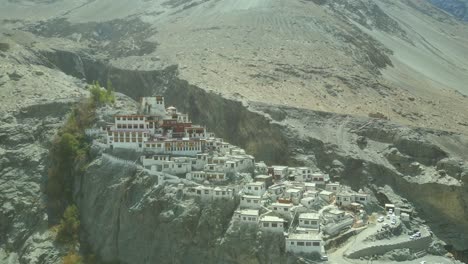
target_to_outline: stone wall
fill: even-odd
[[[427,249],[431,242],[432,242],[432,238],[430,234],[426,234],[418,239],[414,240],[410,240],[402,242],[396,243],[392,243],[381,245],[375,245],[354,251],[346,255],[348,256],[346,257],[354,259],[362,257],[376,255],[380,255],[384,254],[389,251],[402,248],[407,248],[413,250],[422,250]]]

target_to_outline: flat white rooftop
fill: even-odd
[[[319,219],[319,214],[317,213],[303,213],[299,215],[299,219]]]
[[[300,189],[290,188],[291,189],[287,189],[286,192],[289,193],[298,193],[302,191]]]
[[[262,182],[250,182],[246,185],[251,186],[261,186],[265,184]]]
[[[306,240],[313,241],[320,241],[322,240],[321,236],[317,233],[292,233],[286,238],[289,240],[303,240],[308,241]]]
[[[344,211],[336,209],[333,209],[331,210],[327,213],[336,215],[340,214],[344,214]]]
[[[263,216],[260,220],[260,221],[271,222],[285,222],[285,220],[279,217],[275,216]]]
[[[242,215],[254,216],[258,216],[259,212],[260,211],[256,210],[247,209],[245,210],[241,210],[237,212],[240,213]]]
[[[293,207],[293,204],[291,203],[273,203],[270,205],[274,206],[283,207]]]
[[[261,199],[261,196],[246,195],[241,196],[244,198],[251,199]]]

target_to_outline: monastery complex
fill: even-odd
[[[141,154],[138,162],[141,167],[158,177],[158,184],[174,184],[187,199],[199,199],[203,202],[218,199],[236,199],[239,205],[231,220],[233,225],[253,225],[263,232],[270,232],[284,236],[285,250],[293,254],[316,254],[323,260],[327,260],[325,246],[327,242],[344,233],[365,228],[369,220],[369,216],[364,209],[372,197],[363,190],[354,191],[350,188],[332,180],[328,175],[307,167],[295,167],[268,165],[248,154],[242,149],[226,142],[207,131],[206,127],[194,125],[187,114],[178,112],[176,108],[171,106],[166,108],[164,98],[160,96],[141,98],[139,113],[114,116],[114,122],[101,129],[102,138],[108,149],[129,149]],[[410,219],[411,211],[388,204],[386,212],[390,228]]]

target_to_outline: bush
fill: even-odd
[[[114,94],[112,85],[110,81],[107,83],[108,89],[106,90],[100,86],[99,82],[95,82],[87,88],[90,90],[91,95],[91,99],[95,106],[101,106],[107,104],[111,104],[115,102],[115,96]]]
[[[388,120],[388,117],[383,114],[379,112],[375,112],[377,113],[369,113],[368,116],[372,118],[376,118],[386,120]]]
[[[64,243],[73,243],[78,241],[79,231],[80,225],[78,209],[75,205],[70,205],[72,206],[68,206],[63,215],[63,217],[58,228],[57,238],[56,236],[57,241]]]
[[[81,256],[74,251],[72,250],[70,251],[69,251],[67,255],[63,257],[62,262],[64,264],[83,264]]]
[[[6,52],[7,51],[11,48],[10,47],[9,43],[0,43],[0,51]]]

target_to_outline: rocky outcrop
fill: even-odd
[[[88,168],[86,174],[79,179],[75,192],[81,214],[83,239],[89,242],[92,248],[104,261],[126,263],[248,263],[295,262],[295,257],[288,258],[284,251],[284,236],[258,232],[256,227],[241,225],[231,222],[231,218],[238,204],[237,200],[216,200],[203,202],[184,196],[183,192],[174,187],[158,184],[157,177],[145,174],[136,167],[107,158],[105,155],[96,159]]]
[[[59,128],[63,125],[69,111],[82,94],[87,93],[76,84],[80,81],[57,71],[36,64],[41,62],[41,58],[20,43],[13,43],[5,56],[0,56],[0,96],[2,100],[0,107],[0,263],[60,263],[63,250],[54,243],[55,234],[49,231],[48,218],[44,189],[47,178],[49,159],[48,149]]]
[[[468,2],[464,0],[429,0],[431,3],[440,8],[450,13],[459,19],[466,21],[468,21],[468,5],[467,7]]]
[[[193,121],[207,126],[212,131],[234,144],[241,146],[260,160],[265,160],[271,163],[295,165],[302,164],[318,168],[335,176],[356,189],[371,183],[380,186],[389,185],[399,194],[415,204],[417,210],[423,213],[436,233],[448,242],[462,249],[467,246],[467,242],[453,226],[466,227],[466,199],[463,194],[466,190],[466,161],[462,160],[468,149],[468,139],[460,134],[434,130],[406,127],[383,120],[356,117],[245,101],[241,102],[224,98],[218,94],[205,91],[177,77],[177,67],[173,66],[160,71],[144,71],[120,69],[109,65],[99,71],[89,70],[102,65],[89,61],[85,64],[85,72],[100,73],[97,80],[111,80],[117,90],[135,99],[145,95],[158,94],[164,95],[168,104],[173,104],[181,110],[189,113]],[[443,225],[444,220],[451,224]],[[363,141],[367,144],[357,144]]]

